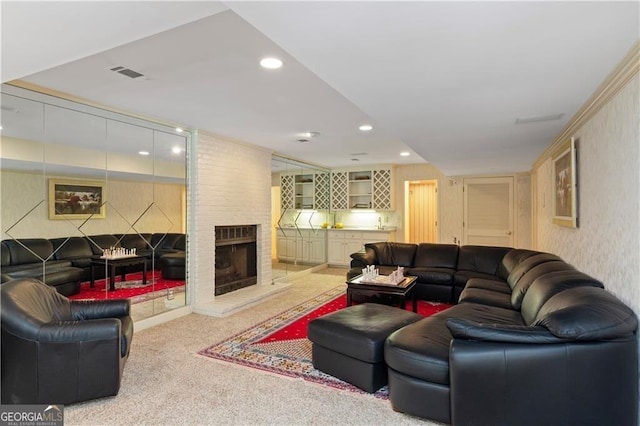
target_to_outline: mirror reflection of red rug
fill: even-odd
[[[354,386],[313,368],[311,358],[311,343],[307,338],[307,326],[309,321],[320,316],[346,307],[345,286],[342,285],[313,298],[234,336],[198,352],[201,355],[291,377],[298,378],[340,389],[361,393],[366,393]],[[447,308],[451,305],[422,301],[418,301],[418,313],[428,316]],[[384,399],[389,398],[386,385],[373,396]]]
[[[175,297],[177,293],[184,292],[185,284],[185,280],[166,280],[162,278],[160,271],[147,272],[147,285],[142,285],[142,272],[126,274],[124,283],[120,281],[120,276],[116,277],[116,291],[108,291],[108,279],[95,280],[95,287],[91,288],[89,282],[85,282],[81,283],[81,289],[80,293],[69,296],[69,299],[78,300],[98,300],[121,299],[130,299],[132,303],[137,303],[159,297],[171,296]]]

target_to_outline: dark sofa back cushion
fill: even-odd
[[[97,235],[86,237],[89,244],[92,250],[94,255],[103,255],[103,249],[114,247],[120,247],[119,242],[115,235],[107,234],[103,234],[101,235]]]
[[[574,340],[596,340],[611,339],[623,337],[632,337],[638,326],[637,317],[631,309],[615,297],[603,289],[595,287],[578,287],[565,290],[551,297],[541,308],[533,325],[539,325],[545,327],[553,334],[558,337]]]
[[[179,238],[183,236],[183,234],[177,233],[154,233],[151,238],[151,246],[155,249],[171,249],[175,248],[175,245]]]
[[[538,253],[525,259],[516,266],[511,272],[508,276],[506,280],[510,287],[513,289],[521,278],[534,267],[546,262],[555,261],[562,261],[559,257],[555,255],[547,253]]]
[[[524,321],[526,325],[532,325],[536,319],[541,308],[550,298],[559,293],[570,288],[585,286],[604,288],[602,283],[586,274],[576,270],[565,270],[546,274],[536,279],[531,285],[526,293],[522,302],[521,313]]]
[[[47,260],[53,253],[53,246],[49,240],[40,238],[35,238],[33,239],[5,240],[4,242],[10,253],[11,265],[17,265],[42,262],[43,260]]]
[[[174,249],[179,250],[186,251],[186,236],[185,234],[181,234],[179,238],[176,241],[174,245]]]
[[[71,237],[69,238],[56,238],[50,240],[54,248],[54,256],[56,260],[61,260],[81,258],[87,258],[92,256],[93,252],[87,240],[83,237]]]
[[[519,311],[521,308],[523,298],[533,282],[540,277],[546,274],[559,271],[572,270],[576,270],[571,265],[561,260],[550,260],[533,267],[522,276],[512,288],[511,299],[512,308]]]
[[[143,250],[150,249],[149,244],[152,234],[148,233],[142,233],[140,234],[129,234],[123,235],[120,241],[121,246],[130,249],[134,248],[138,250]]]
[[[530,257],[539,253],[535,251],[524,249],[512,249],[504,256],[498,267],[496,275],[504,280],[506,280],[515,267],[517,267],[521,262]]]
[[[414,267],[442,268],[456,269],[459,247],[458,245],[450,244],[420,243],[417,247],[413,264]]]
[[[1,261],[0,266],[4,267],[10,265],[10,259],[11,259],[9,250],[8,248],[3,241],[0,245],[0,253]]]
[[[457,267],[458,271],[462,270],[479,272],[491,275],[496,275],[498,267],[506,254],[513,249],[506,247],[501,247],[479,246],[467,245],[459,248]]]
[[[409,267],[413,265],[417,245],[409,243],[383,242],[379,242],[375,243],[366,243],[365,247],[371,248],[376,254],[377,265],[398,266]]]

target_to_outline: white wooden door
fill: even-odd
[[[474,178],[464,179],[464,204],[463,243],[468,245],[513,246],[514,236],[514,214],[513,177],[498,177],[494,178]]]

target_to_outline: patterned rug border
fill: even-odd
[[[356,393],[370,395],[380,399],[388,399],[388,390],[386,386],[374,394],[370,394],[352,385],[313,368],[312,361],[309,359],[265,350],[265,344],[255,344],[260,340],[292,323],[326,303],[344,294],[346,286],[340,285],[276,315],[256,325],[197,352],[198,355],[228,362],[292,378],[296,378],[342,390],[346,390]],[[301,345],[307,343],[308,339],[297,339],[283,342],[290,345]]]

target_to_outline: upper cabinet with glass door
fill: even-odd
[[[394,210],[393,177],[393,168],[390,166],[382,166],[378,167],[353,169],[340,169],[332,170],[331,175],[331,210],[338,211],[364,209],[387,210],[385,211]]]

